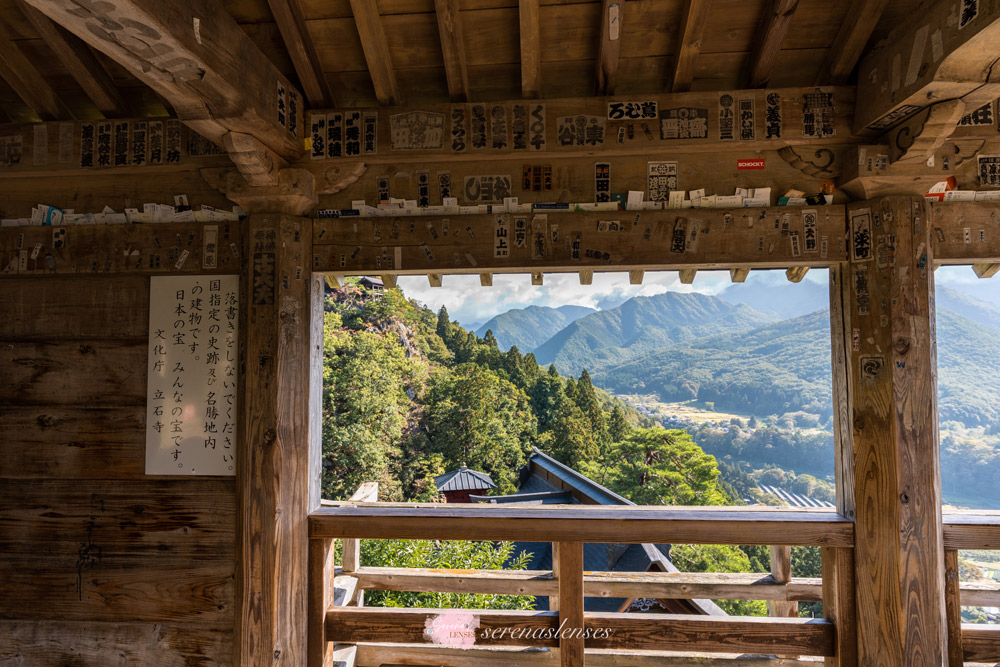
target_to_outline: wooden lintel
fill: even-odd
[[[731,269],[730,270],[731,283],[744,283],[750,271],[750,267],[736,267]]]
[[[385,261],[383,248],[387,248],[388,257],[399,259],[392,268],[393,273],[415,275],[434,273],[460,274],[546,272],[575,272],[599,270],[685,270],[680,279],[692,280],[696,269],[823,267],[846,259],[843,206],[829,206],[817,218],[817,244],[794,255],[796,248],[782,232],[763,220],[787,216],[792,231],[803,230],[801,207],[773,207],[765,209],[715,209],[643,211],[638,225],[613,233],[597,231],[599,221],[608,219],[609,212],[580,212],[549,216],[548,224],[557,223],[562,238],[580,238],[580,252],[576,255],[564,244],[547,244],[542,256],[533,256],[532,248],[512,248],[506,257],[495,257],[492,232],[495,221],[493,215],[469,215],[460,217],[460,228],[469,228],[474,234],[437,234],[444,226],[444,217],[422,216],[419,224],[410,225],[404,218],[355,218],[350,226],[337,219],[320,219],[315,222],[314,270],[359,273],[379,272]],[[673,243],[679,229],[697,233],[697,247],[682,248]],[[459,263],[442,264],[443,259],[458,256]],[[449,216],[450,227],[456,228],[456,216]],[[729,228],[721,233],[728,220]]]
[[[764,11],[758,30],[758,35],[748,70],[748,88],[758,88],[766,86],[774,69],[784,39],[791,25],[792,19],[797,8],[799,0],[769,0]]]
[[[643,281],[644,275],[644,270],[629,270],[629,280],[630,284],[635,285],[641,285]]]
[[[1000,87],[991,79],[995,58],[995,46],[1000,40],[1000,4],[976,3],[976,11],[967,11],[945,2],[929,3],[918,21],[910,22],[909,28],[896,33],[864,58],[858,72],[857,104],[854,121],[854,131],[875,133],[884,131],[926,106],[940,101],[963,98],[969,108],[975,108],[998,97]]]
[[[599,96],[605,96],[614,94],[619,58],[625,3],[621,0],[602,0],[601,15],[601,23],[596,64],[596,77],[595,94]]]
[[[593,279],[593,270],[580,270],[579,273],[579,281],[581,285],[592,285]]]
[[[395,73],[390,54],[387,40],[376,0],[351,0],[351,6],[376,97],[380,104],[389,106],[399,104],[401,99]]]
[[[464,102],[471,100],[463,31],[458,0],[435,0],[435,9],[439,35],[449,94],[451,102]]]
[[[173,0],[169,2],[145,2],[141,0],[117,0],[84,6],[72,0],[24,0],[50,18],[117,62],[170,103],[180,119],[214,142],[220,143],[223,135],[231,131],[249,134],[285,159],[294,160],[303,153],[303,114],[305,99],[263,54],[222,5],[201,0]],[[141,31],[143,38],[134,38],[133,31]]]
[[[4,79],[25,104],[43,120],[55,120],[73,118],[72,114],[52,88],[14,41],[5,24],[0,20],[0,78]]]
[[[430,287],[442,287],[442,278],[441,274],[433,273],[428,273],[427,276]]]
[[[127,106],[112,79],[87,45],[75,36],[56,24],[38,10],[22,1],[19,6],[46,45],[55,53],[57,59],[66,69],[101,113],[107,118],[119,118],[127,115]]]
[[[679,41],[669,88],[673,93],[680,93],[690,91],[695,71],[696,62],[700,53],[703,34],[709,11],[710,0],[685,0],[682,10],[682,22]]]
[[[828,51],[827,58],[816,80],[817,85],[829,84],[834,85],[842,85],[847,82],[863,52],[889,0],[853,0],[833,44]]]
[[[493,284],[493,277],[492,273],[485,272],[479,274],[480,282],[481,286],[486,287],[491,287]]]
[[[518,0],[519,16],[519,28],[521,83],[522,96],[526,98],[537,98],[541,96],[541,31],[539,15],[539,0]]]
[[[540,271],[531,271],[531,284],[534,286],[539,286],[543,285],[543,278],[544,274]]]
[[[696,269],[681,269],[679,272],[679,278],[681,283],[689,285],[693,284],[697,271]]]
[[[498,159],[538,159],[544,156],[586,157],[592,162],[596,156],[631,155],[646,156],[687,151],[716,151],[745,154],[794,146],[822,148],[856,143],[862,139],[853,135],[850,127],[854,102],[854,87],[822,88],[778,88],[766,90],[727,91],[724,95],[753,103],[757,109],[765,109],[770,101],[780,100],[782,119],[781,137],[769,137],[759,129],[751,140],[731,141],[720,136],[719,114],[707,112],[719,107],[721,92],[701,92],[645,94],[642,98],[657,102],[659,108],[693,108],[706,110],[708,116],[704,136],[691,138],[662,137],[660,132],[636,132],[618,141],[619,130],[634,122],[624,118],[609,118],[609,105],[632,99],[620,97],[552,98],[538,101],[522,99],[486,103],[434,104],[389,108],[338,109],[333,112],[343,119],[356,112],[375,117],[376,140],[363,157],[366,164],[426,163],[430,159],[437,161],[492,161]],[[527,136],[517,140],[512,136],[494,146],[489,130],[482,136],[473,136],[470,123],[473,117],[489,117],[503,115],[509,120],[524,115],[532,119],[533,130]],[[827,94],[833,110],[829,120],[830,136],[819,136],[813,125],[805,122],[807,99],[816,94]],[[428,123],[427,141],[417,141],[411,134],[393,135],[392,128],[401,116]],[[560,132],[560,119],[571,116],[595,116],[594,127],[578,135]],[[326,156],[325,161],[357,161],[360,157],[341,151],[341,158]],[[464,130],[457,128],[457,140],[450,135],[453,118],[465,119]],[[310,111],[311,125],[321,117],[328,118],[329,110]]]
[[[291,59],[306,99],[311,107],[327,107],[333,105],[333,97],[322,66],[317,55],[313,41],[305,22],[298,0],[268,0],[271,12],[281,34],[282,40]]]
[[[984,279],[994,277],[1000,269],[1000,263],[977,263],[973,265],[973,270],[978,277]]]
[[[789,267],[786,271],[786,276],[789,281],[793,283],[798,283],[802,281],[809,269],[809,267]]]

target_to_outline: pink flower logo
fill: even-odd
[[[480,621],[477,615],[469,612],[459,611],[447,611],[437,615],[428,617],[425,621],[424,635],[426,639],[435,644],[453,647],[469,647],[475,645],[476,631],[480,626]]]

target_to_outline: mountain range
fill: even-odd
[[[480,338],[485,337],[487,331],[492,331],[500,349],[506,351],[515,344],[522,353],[527,353],[543,343],[568,325],[580,318],[597,312],[595,309],[577,305],[565,305],[557,308],[532,306],[522,309],[511,310],[496,316],[478,327],[475,332]]]

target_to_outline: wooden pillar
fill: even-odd
[[[937,410],[933,264],[934,259],[925,200],[915,197],[889,197],[848,204],[849,280],[851,339],[848,379],[853,402],[854,492],[856,519],[856,578],[859,664],[867,665],[942,665],[947,652]]]
[[[854,565],[854,549],[834,547],[823,547],[821,551],[822,571],[823,616],[836,625],[836,635],[834,655],[825,659],[825,666],[830,667],[854,667],[858,666],[857,622],[855,598]]]
[[[948,667],[964,667],[964,651],[961,627],[961,604],[960,581],[958,551],[953,549],[945,550],[946,604],[948,640]]]
[[[239,510],[236,598],[236,664],[247,666],[301,665],[306,663],[308,615],[306,586],[309,556],[307,516],[309,511],[309,395],[311,256],[311,220],[285,215],[254,214],[249,218],[249,237],[243,279],[248,293],[245,326],[241,331],[245,344],[243,419],[243,447],[239,457],[238,484]],[[316,569],[328,565],[324,554],[316,553]]]
[[[769,549],[771,575],[778,584],[788,584],[791,580],[791,550],[789,546],[771,545]],[[770,617],[798,617],[798,603],[793,601],[784,601],[774,600],[767,603]]]

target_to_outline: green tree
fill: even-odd
[[[516,489],[517,469],[525,463],[531,435],[536,430],[527,396],[518,388],[489,369],[473,364],[463,364],[450,371],[441,369],[433,376],[427,397],[425,422],[431,451],[441,453],[449,470],[464,463],[471,468],[487,472],[497,485],[500,493],[513,493]]]
[[[733,573],[749,572],[753,571],[748,557],[739,547],[727,545],[672,545],[669,554],[671,560],[681,571],[700,572]],[[767,616],[766,602],[757,600],[714,600],[723,610],[732,615],[759,616]]]

